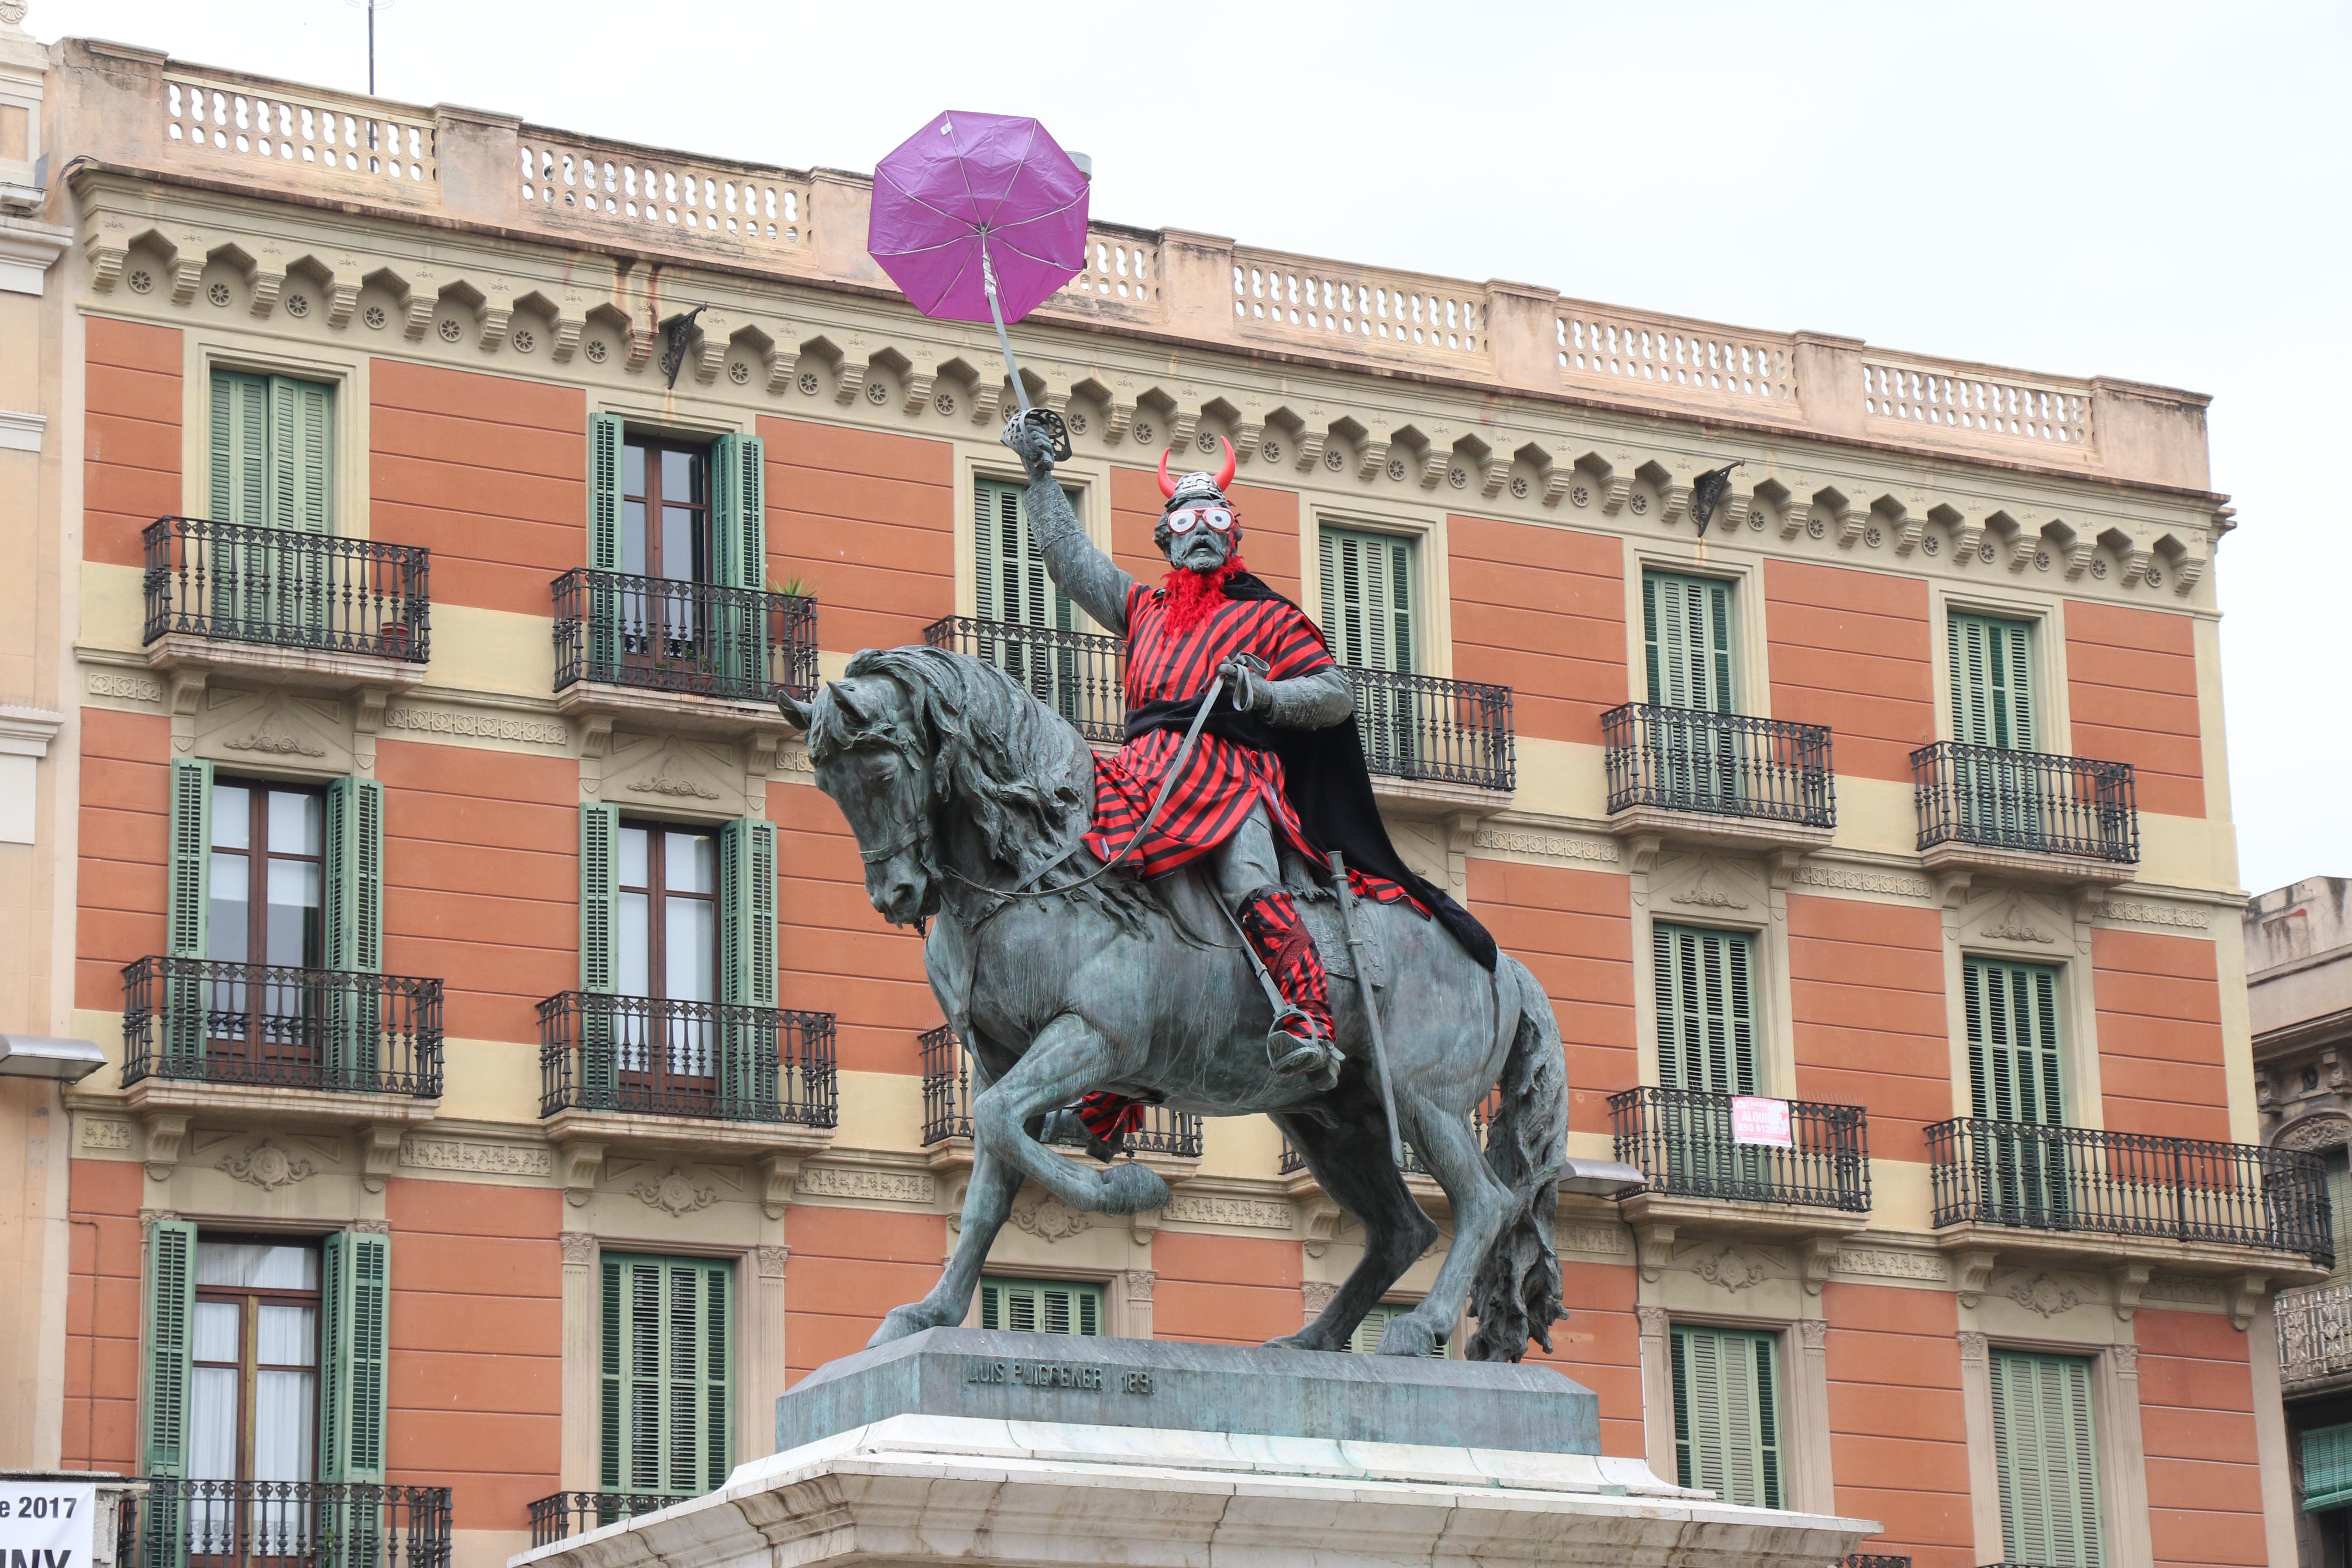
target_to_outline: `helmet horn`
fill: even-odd
[[[1218,489],[1221,493],[1233,482],[1237,468],[1237,458],[1232,442],[1221,436],[1220,439],[1224,448],[1224,462],[1216,480]]]
[[[1172,498],[1177,488],[1175,482],[1170,478],[1168,470],[1169,450],[1163,450],[1158,468],[1158,481],[1164,499]]]

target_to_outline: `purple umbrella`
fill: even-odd
[[[1005,330],[1065,286],[1087,261],[1088,174],[1034,119],[969,112],[942,112],[884,159],[875,171],[868,249],[876,260],[926,317],[995,324],[1023,417],[1033,416]]]

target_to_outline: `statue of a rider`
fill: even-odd
[[[1054,477],[1050,437],[1035,425],[1014,421],[1003,437],[1028,470],[1025,505],[1034,537],[1053,581],[1099,626],[1128,639],[1126,744],[1097,763],[1088,851],[1146,878],[1160,877],[1205,858],[1208,882],[1281,994],[1268,1044],[1269,1062],[1278,1073],[1328,1079],[1339,1068],[1326,969],[1283,878],[1280,850],[1287,848],[1318,877],[1329,849],[1344,852],[1355,893],[1387,902],[1404,900],[1443,921],[1488,969],[1496,962],[1493,940],[1462,907],[1402,865],[1380,822],[1357,734],[1351,686],[1306,614],[1247,572],[1241,554],[1242,520],[1227,491],[1236,468],[1230,443],[1221,472],[1169,477],[1166,454],[1158,467],[1164,504],[1153,538],[1172,568],[1157,588],[1142,585],[1090,542]],[[1225,689],[1144,843],[1131,844],[1181,755],[1181,738],[1213,681]],[[1113,1131],[1099,1109],[1087,1120],[1098,1135]]]

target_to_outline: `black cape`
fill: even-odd
[[[1229,742],[1274,754],[1282,763],[1286,797],[1310,842],[1326,851],[1340,850],[1349,867],[1400,884],[1440,921],[1476,962],[1490,972],[1496,967],[1497,949],[1494,938],[1465,907],[1406,867],[1388,837],[1370,783],[1357,721],[1352,712],[1342,723],[1318,731],[1276,727],[1255,714],[1238,711],[1222,698],[1205,722],[1205,729]],[[1190,727],[1198,702],[1144,703],[1129,712],[1125,726],[1129,740],[1161,728],[1181,733]],[[1251,574],[1240,573],[1228,579],[1223,589],[1229,599],[1289,602]]]

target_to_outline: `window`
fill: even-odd
[[[1972,1114],[1979,1119],[2053,1126],[2063,1125],[2058,998],[2060,972],[2053,967],[1970,957],[1964,959],[1964,1002],[1972,1093]]]
[[[2303,1510],[2314,1513],[2352,1505],[2352,1424],[2305,1430],[2301,1442]]]
[[[1104,1288],[1092,1284],[984,1278],[981,1285],[980,1322],[981,1328],[1095,1337],[1105,1333]]]
[[[205,1479],[309,1480],[314,1477],[320,1301],[319,1253],[312,1246],[203,1239],[197,1241],[187,1476]]]
[[[2328,1283],[2341,1284],[2352,1279],[2352,1148],[2339,1145],[2320,1152],[2330,1209],[2330,1230],[2333,1240],[2335,1260]]]
[[[2091,1404],[2092,1363],[2084,1358],[1995,1350],[1990,1359],[1990,1380],[2005,1559],[2058,1568],[2100,1568],[2104,1562],[2095,1426]]]
[[[601,1485],[606,1489],[695,1496],[723,1485],[731,1468],[731,1306],[729,1266],[709,1260],[608,1255],[603,1259],[600,1454]]]
[[[1414,1310],[1412,1304],[1382,1303],[1371,1308],[1349,1337],[1347,1348],[1350,1352],[1366,1354],[1376,1353],[1381,1340],[1390,1321]],[[1431,1359],[1448,1359],[1451,1354],[1450,1342],[1443,1341],[1426,1353]]]
[[[1411,673],[1414,668],[1413,591],[1412,587],[1413,542],[1397,537],[1328,528],[1320,535],[1321,624],[1334,659],[1355,668]]]
[[[331,1046],[347,1053],[341,1065],[357,1074],[373,1075],[375,1033],[360,998],[326,1018],[328,998],[355,996],[324,984],[317,972],[382,973],[383,786],[375,780],[341,779],[320,788],[259,781],[215,780],[210,762],[190,760],[173,763],[167,921],[169,956],[303,972],[264,975],[219,968],[171,980],[163,996],[167,1052],[192,1071],[198,1058],[246,1064],[229,1076],[294,1079],[320,1068]]]
[[[625,440],[619,570],[626,574],[685,581],[710,581],[709,448],[631,434]]]
[[[708,831],[625,821],[620,827],[619,989],[623,994],[704,1002],[717,998],[717,837]]]
[[[159,1219],[151,1225],[143,1330],[142,1465],[146,1475],[212,1480],[382,1482],[384,1475],[383,1443],[388,1336],[389,1237],[373,1233],[337,1233],[318,1243],[205,1235],[186,1220]],[[191,1519],[225,1531],[230,1521],[224,1511],[217,1520]]]
[[[1774,1509],[1783,1507],[1775,1337],[1765,1333],[1675,1325],[1671,1331],[1674,1417],[1679,1485],[1714,1490],[1724,1502]]]
[[[1656,1000],[1660,1086],[1718,1095],[1752,1095],[1758,1091],[1757,1034],[1754,1017],[1753,938],[1747,934],[1658,923],[1654,926],[1654,980]]]
[[[1737,708],[1733,679],[1731,585],[1722,581],[1653,572],[1644,574],[1643,587],[1648,703],[1669,708],[1731,712]]]
[[[210,389],[210,509],[213,521],[284,529],[323,534],[332,531],[333,387],[279,376],[214,371]]]
[[[2032,626],[2029,623],[1954,612],[1948,616],[1953,740],[1963,744],[2024,751],[2036,750],[2036,720],[2032,672]]]
[[[1077,628],[1073,602],[1051,581],[1026,515],[1022,486],[1002,480],[976,479],[974,487],[975,613],[982,620],[1068,631]],[[1076,514],[1080,499],[1076,491],[1066,491]]]

